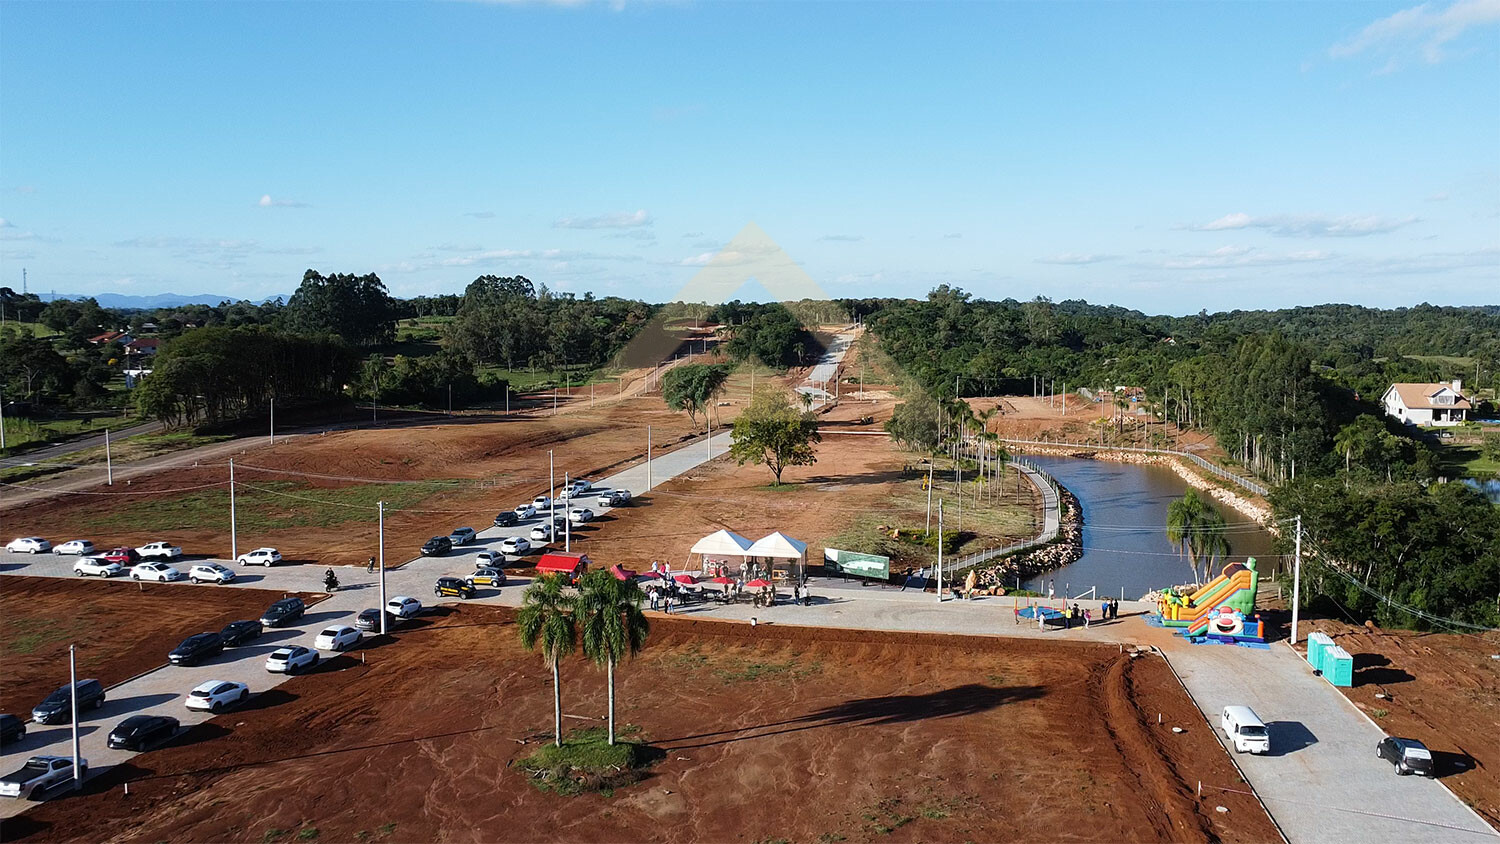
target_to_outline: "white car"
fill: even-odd
[[[513,511],[519,519],[525,519],[534,517],[537,512],[537,507],[530,503],[526,503],[515,507]]]
[[[107,578],[123,574],[124,570],[120,564],[95,557],[86,557],[76,562],[73,568],[74,573],[79,576],[96,576]]]
[[[210,680],[192,689],[186,699],[185,704],[188,709],[193,710],[219,712],[224,709],[244,701],[249,695],[249,689],[245,683],[230,681]]]
[[[541,542],[547,542],[551,540],[553,531],[553,526],[549,523],[544,523],[533,527],[529,532],[529,536],[531,540]],[[503,542],[501,547],[504,548]],[[528,548],[530,543],[527,543]]]
[[[171,582],[182,579],[183,575],[180,571],[165,563],[141,563],[131,568],[130,575],[131,579],[139,581],[146,580],[161,582]]]
[[[335,626],[324,629],[315,639],[314,647],[319,650],[341,651],[359,642],[363,636],[359,630],[349,626]]]
[[[83,556],[95,553],[95,547],[91,540],[71,540],[53,547],[52,552],[59,555],[74,555]]]
[[[422,611],[422,604],[418,599],[407,596],[396,596],[387,601],[386,608],[388,613],[402,619],[406,619],[414,617]]]
[[[182,556],[182,549],[166,541],[158,541],[136,548],[137,553],[144,558],[175,559]]]
[[[228,583],[234,580],[236,576],[235,572],[227,567],[217,563],[194,565],[189,571],[188,578],[193,584],[206,583],[212,583],[221,584]]]
[[[526,538],[520,537],[507,537],[500,545],[501,551],[507,555],[520,555],[525,553],[530,550],[531,544]],[[546,526],[541,526],[532,529],[532,534],[535,535],[536,531]]]
[[[547,495],[543,495],[535,497],[531,503],[537,512],[549,509],[552,503],[552,499]]]
[[[594,511],[586,507],[572,508],[568,514],[568,518],[573,524],[578,525],[584,524],[592,520],[595,516]]]
[[[450,543],[455,547],[466,544],[474,540],[477,532],[471,527],[461,527],[453,530],[449,535]]]
[[[244,565],[261,565],[269,568],[282,559],[278,550],[273,548],[259,548],[241,555],[237,559],[237,563]]]
[[[475,557],[475,568],[496,567],[502,567],[505,559],[503,554],[493,551],[479,551]]]
[[[317,651],[303,646],[290,646],[277,649],[270,654],[266,660],[265,667],[268,672],[275,673],[293,674],[300,670],[313,667],[319,662],[320,655]]]
[[[14,539],[6,545],[5,550],[11,553],[28,553],[35,554],[50,551],[52,547],[50,542],[44,538],[38,537],[23,537]]]
[[[602,507],[615,507],[624,505],[629,503],[632,497],[630,491],[626,489],[614,489],[600,494],[596,501],[596,505]]]

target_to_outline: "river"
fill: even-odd
[[[1078,498],[1085,518],[1082,532],[1083,556],[1073,564],[1030,580],[1025,587],[1045,593],[1048,580],[1054,581],[1058,595],[1077,596],[1096,586],[1099,596],[1137,598],[1151,590],[1192,581],[1188,563],[1165,537],[1166,510],[1171,501],[1182,496],[1189,487],[1177,474],[1165,467],[1066,457],[1030,456],[1026,457],[1054,477]],[[1262,573],[1268,576],[1278,567],[1273,552],[1274,536],[1253,521],[1203,495],[1225,516],[1232,559],[1256,556]]]

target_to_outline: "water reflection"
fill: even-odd
[[[1463,483],[1485,495],[1492,504],[1500,504],[1500,479],[1491,479],[1482,481],[1474,479],[1464,479]]]

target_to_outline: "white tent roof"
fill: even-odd
[[[806,551],[807,544],[786,535],[778,531],[756,540],[749,548],[747,553],[751,556],[796,559],[801,558]]]
[[[691,547],[690,553],[721,556],[744,556],[748,554],[752,541],[731,531],[722,529],[701,539]]]

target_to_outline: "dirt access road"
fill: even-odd
[[[1271,841],[1278,834],[1251,797],[1197,800],[1195,780],[1233,777],[1229,761],[1159,658],[1132,659],[1112,647],[729,624],[658,617],[645,653],[619,670],[619,718],[666,752],[645,780],[605,795],[565,797],[536,790],[512,764],[548,738],[551,720],[551,677],[539,658],[520,649],[509,609],[470,606],[453,609],[431,626],[397,634],[398,643],[370,651],[367,664],[303,678],[282,700],[247,717],[231,713],[196,728],[175,745],[142,756],[93,782],[85,795],[42,804],[3,825],[4,840],[152,841],[161,839],[271,842],[304,840],[727,841],[927,841],[1010,840],[1026,829],[1049,841]],[[605,707],[603,673],[575,658],[562,665],[566,725],[596,724]]]

